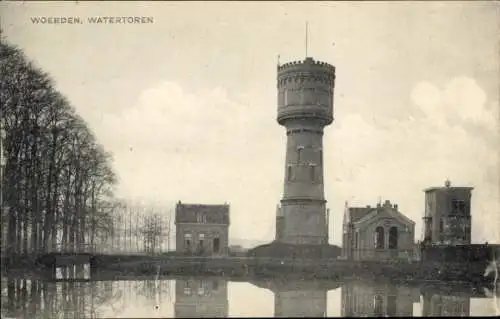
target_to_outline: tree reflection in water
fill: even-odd
[[[108,308],[115,314],[120,314],[120,308],[112,305],[117,305],[117,300],[122,299],[122,289],[113,289],[113,282],[48,282],[39,280],[12,278],[6,278],[2,280],[2,286],[7,288],[2,290],[2,317],[15,318],[23,318],[32,317],[35,313],[37,318],[57,319],[62,318],[94,318],[103,317],[103,312]]]
[[[135,286],[133,290],[135,294],[139,295],[144,297],[150,305],[152,309],[159,309],[160,304],[159,303],[164,300],[172,301],[171,292],[171,288],[172,282],[171,278],[167,279],[157,278],[153,278],[145,280],[139,281],[134,281],[134,286]],[[129,295],[133,295],[131,292]]]

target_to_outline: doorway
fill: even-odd
[[[220,239],[218,238],[214,238],[213,241],[213,250],[215,253],[219,253],[220,249]]]

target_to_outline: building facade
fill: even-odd
[[[175,293],[176,295],[174,308],[175,318],[228,318],[228,296],[227,281],[216,278],[208,279],[193,279],[175,279]]]
[[[175,214],[176,234],[176,251],[191,255],[227,255],[229,251],[228,247],[229,245],[228,233],[230,221],[229,216],[229,204],[219,205],[185,204],[179,201],[176,206]]]
[[[323,168],[323,135],[324,127],[333,123],[333,96],[335,80],[335,67],[327,63],[315,61],[308,56],[304,61],[299,61],[278,65],[277,87],[278,91],[278,106],[277,119],[278,123],[286,128],[287,140],[286,146],[284,191],[280,209],[281,219],[279,232],[277,228],[279,241],[289,244],[308,244],[319,245],[328,243],[328,233],[324,191]]]
[[[424,238],[424,243],[429,244],[462,245],[471,244],[471,205],[472,187],[455,187],[451,186],[451,182],[446,180],[444,187],[432,187],[424,190],[425,194]]]
[[[387,199],[383,205],[378,203],[376,207],[350,207],[346,204],[344,213],[342,254],[344,258],[358,260],[379,260],[402,259],[413,259],[415,250],[414,237],[415,227],[415,223],[399,211],[397,204],[392,204]]]

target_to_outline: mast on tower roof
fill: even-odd
[[[305,35],[305,58],[309,57],[308,56],[308,21],[306,21],[306,25],[305,26],[306,30]]]

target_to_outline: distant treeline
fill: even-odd
[[[50,251],[62,249],[67,250],[78,249],[86,245],[92,245],[100,233],[107,232],[112,226],[112,212],[116,204],[113,198],[113,188],[116,178],[111,166],[111,156],[97,143],[94,135],[66,98],[56,90],[50,76],[38,68],[26,58],[21,50],[10,44],[2,37],[0,45],[0,87],[1,123],[4,131],[2,164],[4,168],[2,176],[2,252],[8,255]]]

